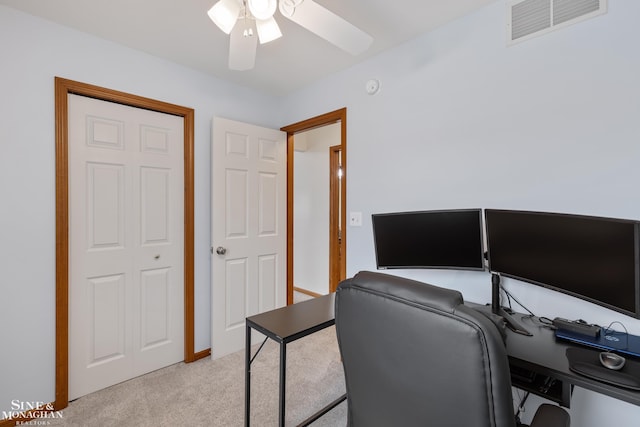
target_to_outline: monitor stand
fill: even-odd
[[[505,311],[500,304],[500,277],[498,274],[492,273],[491,281],[492,283],[492,305],[491,303],[492,312],[497,315],[502,317],[505,321],[506,326],[514,332],[520,334],[528,336],[534,336],[525,328],[511,315]]]

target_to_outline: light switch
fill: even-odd
[[[360,212],[350,212],[349,221],[349,225],[352,226],[362,226],[362,213]]]

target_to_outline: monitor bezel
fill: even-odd
[[[633,220],[574,214],[502,209],[484,209],[484,218],[487,254],[488,270],[492,273],[505,277],[528,283],[571,296],[617,312],[640,320],[640,223]],[[533,215],[548,215],[569,218],[624,223],[633,225],[634,233],[634,274],[635,278],[634,289],[634,301],[635,311],[630,311],[624,308],[557,286],[507,272],[494,270],[492,266],[491,259],[490,222],[487,217],[487,212],[500,212]]]
[[[372,219],[372,227],[374,243],[374,248],[376,263],[376,269],[381,270],[419,269],[426,270],[453,270],[476,271],[486,271],[485,258],[485,253],[486,249],[484,243],[485,230],[483,213],[481,208],[464,208],[462,209],[426,210],[377,213],[371,215]],[[411,215],[435,213],[460,213],[463,212],[470,212],[477,213],[478,216],[480,252],[477,257],[480,261],[480,267],[457,266],[440,266],[430,265],[426,266],[420,265],[397,265],[381,266],[379,262],[378,247],[376,240],[375,221],[374,217],[379,216],[394,216]]]

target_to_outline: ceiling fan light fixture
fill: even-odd
[[[277,0],[248,0],[247,3],[249,10],[254,17],[258,20],[267,20],[273,16],[277,7]]]
[[[279,38],[283,35],[274,17],[273,16],[266,20],[260,20],[256,19],[256,24],[258,36],[260,44],[264,44]]]
[[[238,19],[241,10],[240,6],[236,0],[220,0],[208,11],[208,15],[213,22],[226,34],[230,34]]]

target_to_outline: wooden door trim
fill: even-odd
[[[335,292],[339,282],[343,277],[343,269],[341,269],[340,254],[340,225],[342,225],[342,231],[345,228],[339,217],[340,211],[337,218],[335,213],[341,206],[340,184],[341,180],[338,176],[341,165],[341,157],[342,145],[329,146],[329,170],[329,235],[329,292]]]
[[[56,169],[56,326],[55,410],[59,410],[68,406],[68,325],[69,235],[68,154],[68,94],[75,94],[182,117],[184,121],[184,297],[185,313],[184,354],[185,362],[191,362],[197,359],[194,353],[194,113],[193,109],[57,77],[55,77],[55,119]]]
[[[333,124],[337,122],[341,122],[341,133],[342,161],[343,175],[341,183],[341,193],[343,198],[343,202],[341,212],[341,220],[342,224],[346,224],[346,193],[347,171],[347,142],[346,138],[347,120],[347,110],[346,107],[289,125],[282,127],[280,130],[287,133],[287,304],[293,304],[293,292],[294,284],[293,265],[294,261],[293,250],[293,190],[294,166],[293,162],[294,154],[294,135],[297,133],[307,131],[327,125]],[[341,262],[341,271],[346,273],[346,255],[347,233],[346,226],[343,229],[343,246],[344,250]]]

